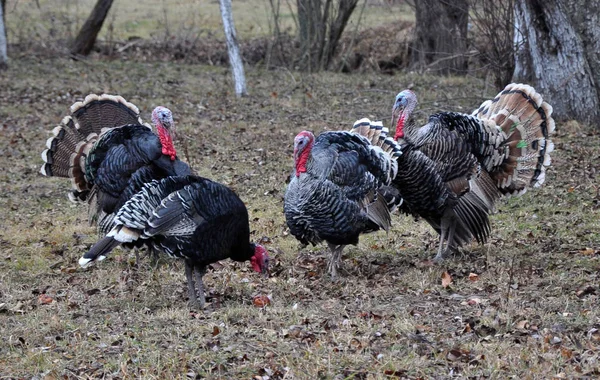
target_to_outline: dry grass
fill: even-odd
[[[131,37],[152,38],[165,38],[172,35],[183,36],[193,39],[198,35],[211,35],[224,39],[218,0],[159,0],[117,1],[113,5],[106,21],[107,27],[103,28],[99,36],[102,40],[126,40]],[[97,0],[64,0],[58,2],[54,0],[7,0],[7,26],[9,43],[25,43],[26,39],[39,39],[72,38],[85,21]],[[268,0],[242,0],[232,2],[234,21],[240,38],[264,37],[272,34],[271,8]],[[404,2],[394,3],[382,0],[367,1],[360,25],[361,29],[368,28],[402,20],[413,19],[413,13]],[[294,34],[296,27],[294,19],[296,14],[295,1],[281,0],[280,9],[281,30]],[[348,29],[353,29],[359,21],[360,9],[355,12],[348,25]]]
[[[423,100],[421,118],[436,110],[468,110],[478,105],[486,93],[478,80],[433,77],[324,74],[305,76],[292,72],[247,70],[251,97],[239,100],[232,97],[230,74],[224,68],[162,63],[87,62],[15,60],[0,81],[0,170],[2,218],[0,222],[0,375],[5,377],[128,378],[336,378],[374,379],[390,377],[421,378],[551,378],[596,377],[600,372],[600,315],[597,308],[600,247],[599,198],[596,178],[600,153],[597,135],[574,123],[558,123],[557,148],[547,185],[520,198],[502,201],[493,220],[492,239],[486,246],[469,245],[462,255],[437,266],[430,263],[438,239],[425,223],[396,215],[393,231],[365,236],[358,246],[346,249],[341,282],[330,283],[323,268],[325,246],[298,251],[298,244],[286,231],[281,205],[286,179],[291,169],[291,143],[297,131],[347,128],[358,117],[389,119],[393,95],[410,84]],[[67,181],[39,177],[40,153],[51,128],[65,114],[70,104],[91,92],[119,93],[139,106],[146,120],[154,105],[170,106],[189,147],[183,157],[203,175],[233,186],[249,207],[254,239],[268,238],[274,268],[270,279],[260,278],[246,266],[224,261],[205,277],[211,307],[204,314],[190,313],[186,307],[185,279],[181,262],[162,260],[156,269],[146,260],[136,269],[129,253],[120,251],[87,271],[77,268],[77,260],[96,239],[94,230],[87,226],[85,209],[66,201]],[[252,306],[253,295],[269,294],[274,302],[263,310]],[[451,286],[443,288],[440,276],[446,271],[454,278]],[[43,304],[44,295],[51,297],[52,303]]]

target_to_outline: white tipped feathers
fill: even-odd
[[[90,262],[94,260],[90,259],[89,259],[82,257],[81,257],[78,262],[79,264],[82,268],[86,268],[90,263]]]
[[[489,171],[506,162],[513,164],[504,166],[508,169],[496,175],[497,184],[506,194],[515,195],[524,193],[524,189],[529,186],[538,187],[545,181],[545,170],[551,163],[550,153],[554,150],[554,145],[549,138],[555,131],[555,123],[552,117],[552,106],[545,102],[540,94],[532,87],[526,84],[511,83],[493,99],[485,101],[472,115],[486,122],[495,124],[497,129],[502,131],[502,143],[505,148],[502,155],[489,156],[485,164]]]

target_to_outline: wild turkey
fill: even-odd
[[[312,132],[302,131],[294,139],[294,150],[295,170],[285,193],[284,206],[286,221],[292,235],[305,245],[309,243],[315,245],[323,241],[327,241],[332,256],[327,269],[334,281],[345,244],[358,244],[360,234],[375,231],[381,229],[388,230],[391,222],[390,210],[401,201],[380,192],[381,188],[390,184],[397,172],[396,159],[401,153],[394,140],[387,136],[388,130],[379,123],[373,123],[366,119],[361,119],[355,123],[352,131],[336,131],[324,132],[316,138]]]
[[[156,107],[152,113],[152,120],[159,135],[152,132],[151,127],[141,121],[137,107],[120,96],[90,94],[82,101],[71,105],[71,115],[63,118],[61,124],[54,128],[52,137],[47,140],[47,148],[42,153],[43,164],[40,171],[42,175],[70,178],[73,188],[68,197],[73,201],[85,201],[89,202],[90,222],[98,221],[99,232],[105,234],[112,229],[112,220],[116,211],[147,182],[173,175],[183,175],[192,174],[189,166],[178,159],[173,143],[174,124],[171,111],[164,107]]]
[[[102,260],[112,249],[120,244],[129,245],[141,241],[171,256],[184,259],[190,305],[201,308],[205,306],[204,289],[202,279],[207,265],[226,258],[241,262],[250,260],[254,271],[267,273],[269,257],[264,247],[250,243],[249,237],[250,233],[247,210],[244,204],[232,190],[223,185],[201,177],[194,176],[166,177],[147,184],[120,208],[114,219],[114,227],[105,237],[100,240],[78,261],[83,268],[95,260]],[[196,293],[194,281],[199,289]]]
[[[417,103],[416,95],[410,90],[401,91],[396,97],[393,109],[392,123],[396,126],[395,138],[401,146],[403,154],[398,157],[398,173],[393,182],[404,201],[402,209],[411,214],[422,217],[440,234],[439,249],[435,259],[440,261],[446,253],[471,241],[473,237],[481,244],[485,243],[490,233],[489,214],[494,211],[494,203],[503,195],[522,195],[530,186],[540,187],[545,179],[545,169],[551,162],[549,155],[555,147],[549,138],[555,128],[551,107],[529,84],[508,84],[494,99],[486,101],[470,115],[451,112],[442,112],[430,116],[427,125],[416,128],[410,116]]]

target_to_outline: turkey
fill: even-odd
[[[396,97],[392,114],[392,124],[396,126],[395,138],[401,146],[403,154],[398,157],[398,174],[392,183],[403,199],[402,211],[424,218],[440,235],[439,248],[434,260],[439,261],[448,253],[469,242],[474,238],[481,244],[485,243],[490,234],[489,215],[495,210],[494,203],[503,196],[521,195],[530,187],[539,187],[545,182],[545,168],[551,164],[550,154],[555,147],[549,137],[554,132],[555,124],[552,118],[552,108],[529,84],[508,84],[494,99],[485,101],[472,115],[450,112],[438,113],[430,116],[427,124],[419,128],[415,127],[410,115],[417,105],[416,95],[410,90],[401,91]]]
[[[148,125],[142,122],[137,107],[120,96],[90,94],[82,101],[71,105],[71,115],[65,117],[53,131],[53,136],[47,140],[46,148],[42,153],[43,164],[40,171],[42,175],[70,178],[73,188],[68,197],[73,201],[87,201],[89,205],[90,223],[98,222],[99,233],[105,234],[113,228],[112,221],[117,210],[147,182],[173,175],[183,175],[192,174],[189,166],[177,158],[173,142],[174,125],[171,111],[164,107],[156,107],[152,113],[152,119],[158,134],[154,133]]]
[[[103,238],[96,243],[79,261],[80,266],[85,267],[95,260],[103,260],[112,249],[121,244],[128,245],[139,241],[143,241],[155,248],[173,257],[184,259],[188,288],[190,307],[203,308],[205,304],[203,278],[207,265],[226,258],[241,262],[250,260],[253,270],[267,274],[269,257],[264,247],[251,243],[249,239],[250,232],[247,209],[238,196],[230,189],[223,185],[198,176],[179,176],[165,178],[159,181],[154,180],[146,185],[119,209],[114,219],[114,228]]]
[[[402,154],[395,141],[387,135],[388,131],[380,122],[374,123],[365,118],[355,123],[351,131],[331,131],[322,133],[316,138],[312,132],[302,131],[296,136],[294,142],[294,152],[295,170],[286,191],[284,199],[284,210],[286,221],[292,235],[305,245],[310,243],[314,245],[326,240],[331,252],[331,258],[328,264],[328,271],[333,281],[336,279],[342,252],[345,245],[358,243],[360,234],[375,231],[381,229],[388,230],[391,222],[390,212],[401,200],[390,193],[382,194],[382,187],[390,185],[397,171],[396,158]]]

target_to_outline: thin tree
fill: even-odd
[[[85,22],[70,49],[71,54],[87,56],[92,50],[96,40],[97,36],[100,31],[114,0],[98,0],[86,22]]]
[[[600,37],[600,26],[597,21],[600,8],[600,0],[585,0],[585,6],[578,2],[578,7],[570,5],[568,0],[521,0],[516,2],[515,13],[515,38],[520,46],[515,55],[516,62],[513,81],[522,81],[532,84],[554,108],[555,115],[562,118],[572,118],[583,122],[596,123],[600,122],[600,94],[594,83],[600,83],[600,64],[594,60],[598,58],[598,41]],[[587,25],[585,20],[590,20],[590,16],[596,17],[596,22],[591,21]]]
[[[4,15],[4,11],[5,1],[3,0],[0,3],[0,69],[6,69],[8,66],[7,44],[7,40],[4,21],[5,19]]]
[[[233,77],[235,85],[235,90],[236,96],[240,97],[248,94],[247,93],[243,62],[239,51],[239,47],[232,15],[232,11],[231,0],[220,0],[220,8],[227,45],[229,59],[232,70]]]

